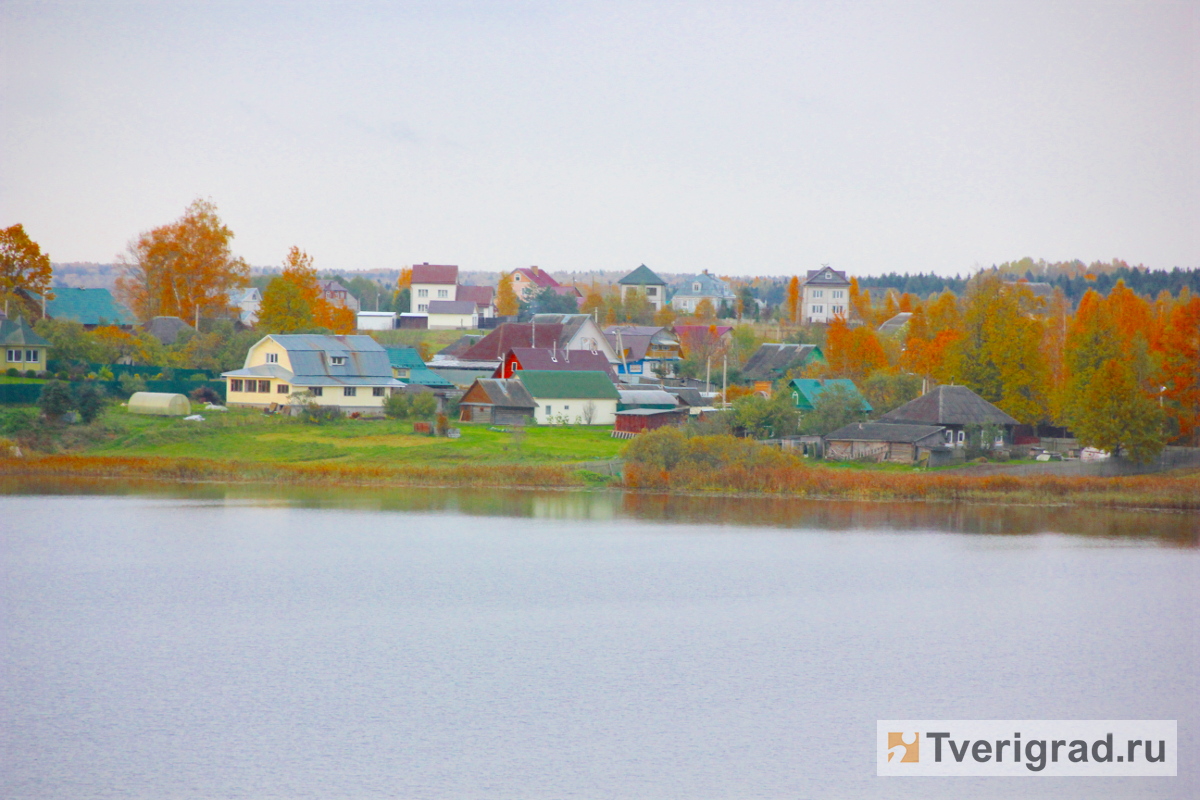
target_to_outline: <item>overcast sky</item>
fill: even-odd
[[[210,197],[236,235],[235,250],[256,265],[279,264],[291,244],[307,249],[321,269],[349,270],[427,262],[490,270],[534,264],[554,270],[625,269],[644,263],[663,272],[710,270],[725,274],[792,274],[828,263],[856,274],[931,270],[950,274],[1027,255],[1050,260],[1120,258],[1158,268],[1200,265],[1200,2],[703,3],[437,2],[0,2],[0,226],[21,222],[55,261],[111,261],[137,232],[171,221],[196,197]]]

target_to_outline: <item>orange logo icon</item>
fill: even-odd
[[[888,732],[888,762],[919,762],[919,733]]]

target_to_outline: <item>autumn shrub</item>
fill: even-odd
[[[218,405],[222,402],[220,395],[210,386],[200,386],[190,392],[189,396],[192,401],[199,403],[204,403]]]

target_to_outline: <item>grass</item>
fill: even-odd
[[[42,384],[47,382],[46,379],[42,379],[22,377],[10,377],[0,371],[0,383],[15,384],[27,384],[31,383]]]

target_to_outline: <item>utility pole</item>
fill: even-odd
[[[723,407],[727,405],[726,399],[727,387],[727,356],[723,356],[722,379],[723,379],[722,400],[722,405]]]
[[[706,393],[711,393],[711,354],[706,359]]]

